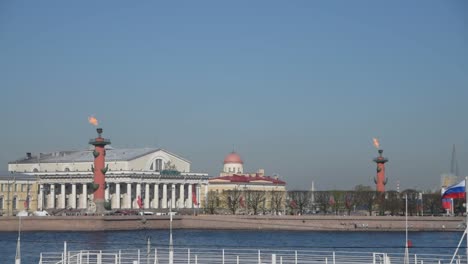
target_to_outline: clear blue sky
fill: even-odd
[[[89,114],[95,114],[114,147],[162,147],[190,159],[194,171],[215,175],[221,170],[223,157],[234,148],[243,157],[247,171],[264,168],[268,174],[278,174],[289,183],[289,188],[309,188],[312,179],[319,189],[337,188],[349,189],[358,184],[374,185],[375,165],[371,160],[378,154],[372,145],[372,137],[378,137],[388,159],[388,189],[395,189],[397,179],[403,188],[434,188],[440,184],[440,174],[449,170],[452,144],[456,144],[461,175],[468,175],[468,64],[468,5],[466,1],[425,1],[90,1],[1,1],[0,6],[0,117],[2,121],[0,143],[0,168],[6,169],[8,161],[24,156],[26,152],[40,152],[87,148],[87,140],[95,135],[94,128],[86,122]]]

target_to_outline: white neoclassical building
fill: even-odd
[[[208,187],[208,173],[191,173],[189,161],[179,156],[162,149],[150,148],[122,149],[106,148],[106,164],[108,168],[106,179],[105,200],[110,204],[112,209],[135,209],[139,208],[150,209],[166,209],[171,206],[175,209],[193,208],[203,206]],[[8,168],[11,173],[22,173],[36,176],[38,186],[37,201],[39,209],[87,209],[93,199],[92,188],[93,178],[93,149],[80,151],[63,151],[34,155],[27,153],[25,157],[9,163]]]

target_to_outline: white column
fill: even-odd
[[[167,185],[165,182],[163,185],[163,192],[162,203],[162,207],[163,209],[167,208],[168,203],[167,202]]]
[[[116,183],[115,186],[115,192],[114,207],[115,209],[119,209],[121,208],[120,203],[121,200],[120,195],[121,197],[120,191],[121,193],[120,188],[120,183]]]
[[[82,186],[82,193],[81,208],[82,208],[86,209],[87,207],[88,198],[87,195],[88,197],[87,190],[87,185],[85,182]]]
[[[55,184],[51,184],[53,185],[50,185],[50,196],[51,198],[49,202],[49,208],[54,209],[55,209],[55,198],[56,200],[55,193]]]
[[[61,184],[61,188],[60,201],[59,208],[65,208],[66,206],[66,191],[65,184]]]
[[[197,184],[196,187],[196,194],[197,204],[197,208],[201,207],[200,206],[200,185]]]
[[[207,200],[208,192],[208,184],[205,184],[204,197],[204,203],[203,207],[206,208],[207,206],[208,198]]]
[[[76,184],[74,183],[72,183],[71,199],[70,197],[69,199],[69,203],[71,207],[71,208],[75,209],[77,208],[76,203]]]
[[[188,192],[187,207],[189,208],[193,208],[193,204],[192,195],[193,195],[192,190],[193,186],[194,185],[190,184],[188,186]]]
[[[43,190],[44,188],[43,184],[40,184],[39,190],[38,203],[38,208],[41,212],[43,210],[44,198],[44,194]]]
[[[131,183],[127,183],[127,208],[132,208],[132,200],[131,198],[132,194]]]
[[[185,208],[185,203],[184,192],[185,192],[184,188],[184,184],[182,183],[180,184],[179,195],[179,208]]]
[[[174,209],[176,204],[176,188],[175,184],[172,184],[171,189],[171,203],[172,209]]]
[[[153,208],[159,208],[159,184],[154,184],[154,193],[153,204]]]
[[[138,198],[142,199],[141,198],[141,184],[139,183],[137,183],[136,188],[136,192],[135,199],[133,204],[134,208],[139,208],[138,204],[137,203]]]
[[[108,201],[110,197],[110,193],[109,191],[110,187],[110,183],[105,183],[106,186],[107,184],[107,188],[105,188],[105,201]]]
[[[150,208],[150,186],[147,182],[147,184],[145,184],[145,190],[144,207],[145,209]]]

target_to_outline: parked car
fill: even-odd
[[[28,212],[23,210],[21,211],[20,211],[15,215],[18,216],[22,216],[20,217],[29,216]]]
[[[141,215],[154,215],[154,213],[149,211],[143,211],[138,213]]]
[[[42,211],[37,211],[33,212],[33,215],[36,216],[50,216],[48,212],[44,210]]]

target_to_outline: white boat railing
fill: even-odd
[[[41,253],[40,256],[39,264],[240,264],[322,264],[360,264],[364,263],[375,264],[385,264],[404,263],[405,259],[405,253],[361,252],[336,251],[292,250],[280,250],[264,249],[260,250],[248,249],[237,249],[190,248],[174,248],[173,255],[173,261],[170,263],[169,252],[169,248],[151,248],[149,253],[147,249],[105,250],[93,250],[71,251],[51,253]],[[425,254],[409,254],[409,260],[411,264],[438,264],[449,263],[453,255]],[[461,263],[466,257],[461,255],[456,258],[456,263]]]

